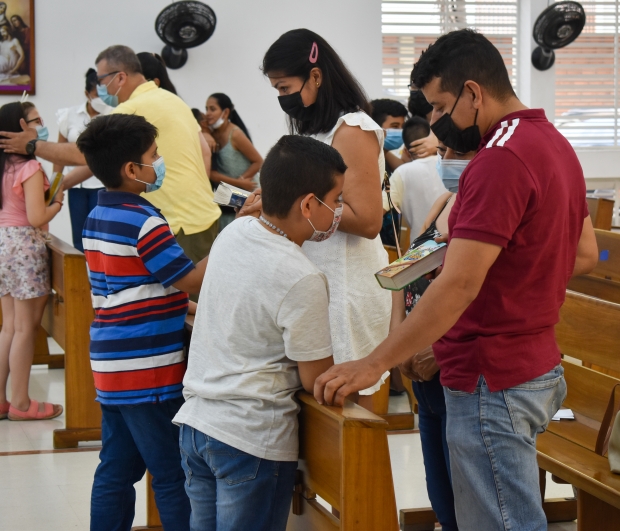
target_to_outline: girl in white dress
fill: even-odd
[[[288,114],[291,133],[311,136],[332,146],[339,151],[348,167],[343,193],[344,209],[338,229],[327,241],[305,243],[302,249],[327,277],[330,289],[330,323],[335,363],[365,358],[388,334],[391,310],[390,292],[381,289],[373,274],[388,264],[388,258],[378,235],[382,224],[382,207],[381,184],[385,166],[383,150],[383,130],[370,117],[370,105],[364,91],[334,50],[322,37],[306,29],[288,31],[271,45],[264,58],[262,69],[278,92],[281,107]],[[388,373],[376,385],[360,394],[370,395],[378,390]],[[371,401],[362,397],[359,404],[369,407]]]

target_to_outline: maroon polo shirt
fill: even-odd
[[[433,346],[441,372],[441,384],[458,390],[473,392],[480,374],[484,376],[491,392],[513,387],[545,374],[561,362],[554,332],[568,281],[572,274],[584,220],[588,213],[585,197],[585,183],[581,166],[571,145],[546,118],[543,109],[518,111],[506,116],[486,134],[476,157],[469,163],[460,180],[458,193],[449,218],[450,237],[480,241],[502,247],[499,256],[488,272],[479,294],[450,331]]]

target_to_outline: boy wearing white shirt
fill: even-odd
[[[328,310],[329,298],[327,279],[300,249],[305,240],[322,241],[335,232],[342,212],[342,191],[346,166],[336,149],[309,137],[284,135],[270,151],[261,170],[263,208],[260,218],[246,217],[235,220],[218,237],[211,252],[196,316],[184,386],[185,403],[173,421],[181,425],[180,447],[188,494],[192,508],[191,531],[250,529],[257,531],[285,531],[291,502],[298,456],[297,415],[299,408],[293,394],[302,387],[312,393],[315,378],[333,364]]]

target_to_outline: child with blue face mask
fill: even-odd
[[[476,151],[472,151],[465,153],[457,152],[447,147],[442,143],[438,141],[438,153],[436,165],[436,169],[445,187],[451,192],[455,193],[458,191],[459,181],[462,174],[470,161],[476,155]]]
[[[40,115],[34,104],[25,101],[22,105],[26,116],[25,121],[29,128],[36,129],[37,133],[37,140],[47,141],[49,137],[49,132],[47,126],[44,125],[43,120]]]

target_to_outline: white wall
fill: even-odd
[[[381,1],[375,0],[206,0],[218,17],[216,30],[212,38],[200,47],[189,50],[189,60],[182,69],[171,71],[171,77],[180,95],[190,106],[203,108],[208,94],[221,91],[229,95],[250,131],[258,150],[264,155],[269,148],[286,130],[284,114],[279,107],[276,92],[259,70],[263,55],[271,43],[287,30],[304,27],[319,33],[335,48],[372,97],[381,97]],[[163,45],[154,31],[155,17],[171,0],[41,0],[36,3],[36,95],[29,98],[37,106],[50,130],[52,139],[56,134],[55,113],[58,108],[75,105],[83,101],[84,75],[100,51],[112,44],[126,44],[137,52],[148,51],[160,53]],[[67,208],[51,223],[51,232],[71,242]],[[14,100],[18,97],[2,96],[0,105]]]

